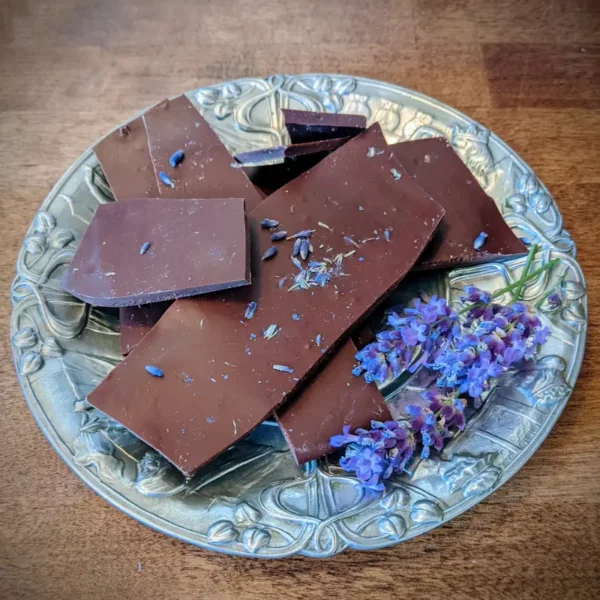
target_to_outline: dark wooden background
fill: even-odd
[[[404,598],[600,598],[600,344],[598,336],[600,157],[600,0],[416,0],[400,1],[284,0],[0,0],[0,282],[2,287],[0,353],[0,598],[201,598],[205,599]],[[468,513],[422,537],[388,550],[368,553],[350,551],[325,561],[297,558],[270,562],[223,556],[186,545],[152,531],[126,517],[86,488],[52,451],[27,410],[14,375],[7,334],[9,314],[8,290],[18,250],[30,219],[54,182],[79,154],[116,123],[169,94],[235,77],[323,71],[369,76],[418,90],[460,109],[496,132],[530,164],[554,195],[575,240],[590,294],[590,325],[586,355],[577,388],[554,431],[529,463],[505,486]]]

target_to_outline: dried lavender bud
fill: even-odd
[[[167,174],[161,171],[158,175],[161,182],[165,185],[172,188],[173,189],[175,189],[175,185],[174,183]]]
[[[473,244],[473,248],[476,250],[480,250],[485,244],[488,237],[488,234],[484,232],[481,232],[474,241]]]
[[[289,240],[293,239],[302,238],[307,238],[311,237],[314,230],[304,230],[299,232],[298,232],[288,238]]]
[[[399,172],[394,168],[392,168],[391,171],[395,181],[401,180],[402,174]]]
[[[257,303],[253,301],[249,303],[246,309],[244,316],[246,319],[250,319],[254,316],[257,309]]]
[[[176,168],[184,160],[185,156],[185,154],[183,150],[179,149],[173,153],[169,159],[169,163],[172,168]]]
[[[144,242],[141,247],[140,250],[140,255],[144,255],[148,250],[150,247],[150,243],[148,242]]]
[[[292,319],[295,321],[300,321],[301,318],[299,314],[297,313],[293,313],[292,315]]]
[[[292,252],[292,256],[298,256],[300,252],[300,250],[302,243],[302,238],[299,238],[295,240]]]
[[[279,222],[275,220],[271,219],[265,219],[261,221],[261,227],[264,229],[269,229],[274,228],[279,226]]]
[[[277,254],[278,250],[275,246],[272,246],[264,253],[261,259],[263,261],[265,261],[273,257]]]
[[[278,371],[292,374],[295,371],[290,367],[285,365],[281,365],[275,364],[274,366],[273,364],[273,369]]]
[[[288,232],[284,231],[279,231],[274,233],[273,233],[271,237],[271,241],[275,242],[276,241],[280,241],[286,238]]]
[[[302,260],[307,260],[309,252],[310,245],[309,244],[308,239],[305,238],[301,240],[300,249],[300,256]]]
[[[147,365],[146,367],[145,365],[145,370],[151,375],[158,378],[162,378],[164,374],[162,370],[159,368],[155,366],[151,365]]]

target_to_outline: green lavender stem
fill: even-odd
[[[538,248],[537,244],[532,244],[527,259],[520,281],[520,285],[516,287],[513,293],[513,302],[518,301],[522,293],[525,281],[523,280],[527,276],[529,272],[536,253]]]

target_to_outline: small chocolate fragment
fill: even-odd
[[[285,125],[293,145],[297,144],[346,137],[354,137],[366,129],[366,117],[359,115],[354,115],[312,112],[299,110],[282,109]]]
[[[132,198],[159,197],[158,187],[148,147],[146,131],[142,117],[139,117],[128,124],[109,134],[94,147],[94,151],[116,199],[121,200]]]
[[[288,146],[283,146],[270,149],[258,150],[236,155],[236,159],[244,163],[243,169],[253,184],[267,196],[271,194],[314,166],[334,150],[351,138],[335,139]]]
[[[527,253],[527,248],[515,235],[505,221],[492,198],[487,195],[468,168],[444,138],[432,138],[395,144],[390,148],[406,170],[423,189],[446,210],[444,218],[430,245],[426,249],[414,269],[421,270],[465,266],[521,256]],[[482,231],[488,235],[483,246],[474,249],[474,243]]]
[[[407,175],[396,183],[390,175],[390,168],[403,169],[389,151],[369,160],[366,150],[372,145],[384,146],[385,141],[379,125],[374,125],[266,200],[248,216],[251,233],[254,284],[237,290],[176,301],[142,342],[108,376],[88,397],[89,402],[128,428],[189,475],[253,429],[322,365],[352,326],[374,308],[408,272],[432,236],[444,212]],[[268,262],[259,260],[272,242],[259,225],[264,218],[275,219],[291,231],[311,230],[317,260],[324,262],[327,253],[318,246],[333,247],[332,258],[339,254],[344,275],[311,288],[292,291],[276,284],[282,277],[299,274],[284,252]],[[345,234],[359,240],[388,227],[395,229],[390,242],[369,242],[361,245],[362,263],[355,255],[343,259]],[[165,373],[161,379],[142,379],[144,365],[155,365]],[[243,319],[248,306],[253,300],[259,307],[251,320]],[[275,364],[292,369],[293,373],[273,369]],[[332,229],[316,228],[318,221],[328,224]],[[278,334],[260,335],[274,326]],[[299,322],[291,318],[293,312],[303,316]],[[364,212],[357,218],[359,204],[364,205]],[[293,213],[289,210],[292,203],[299,208]],[[313,342],[321,334],[321,346]]]
[[[273,161],[280,161],[289,158],[295,158],[307,155],[332,152],[348,141],[349,137],[338,138],[312,142],[295,144],[288,146],[280,146],[272,147],[239,153],[234,156],[235,160],[245,166],[259,165]]]
[[[160,192],[161,197],[176,198],[245,198],[248,213],[254,209],[262,199],[244,173],[242,169],[232,169],[230,165],[232,161],[231,156],[216,134],[187,97],[182,95],[172,100],[167,100],[152,108],[143,115],[151,158]],[[169,160],[181,149],[186,157],[173,168]],[[173,183],[173,189],[160,182],[160,173],[164,173]]]
[[[350,425],[351,432],[360,427],[367,428],[372,420],[390,420],[391,416],[381,393],[375,385],[366,383],[362,377],[354,377],[348,367],[352,365],[357,349],[353,342],[348,340],[320,373],[315,376],[302,390],[300,396],[288,406],[278,410],[275,416],[287,441],[297,463],[302,464],[330,453],[334,450],[329,443],[330,438],[341,433],[344,425]]]
[[[69,293],[95,306],[131,306],[202,294],[250,284],[250,273],[247,254],[248,239],[243,199],[208,200],[142,199],[100,205],[80,244],[63,281],[63,286]],[[152,240],[150,252],[139,252],[140,245],[146,246],[148,238]]]

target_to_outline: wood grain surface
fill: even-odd
[[[600,340],[598,327],[600,200],[600,5],[597,0],[426,0],[357,2],[352,0],[0,0],[0,282],[2,286],[0,356],[0,598],[200,598],[204,599],[419,598],[600,598]],[[17,253],[29,222],[52,185],[81,152],[118,122],[169,94],[230,78],[321,71],[363,75],[414,88],[460,109],[497,133],[528,162],[554,195],[576,244],[589,289],[590,323],[586,355],[577,387],[557,425],[539,451],[512,480],[473,510],[428,534],[388,550],[365,553],[350,551],[326,561],[298,558],[272,562],[224,556],[195,548],[156,533],[117,511],[84,486],[51,449],[28,412],[14,375],[7,332],[10,309],[8,292]]]

